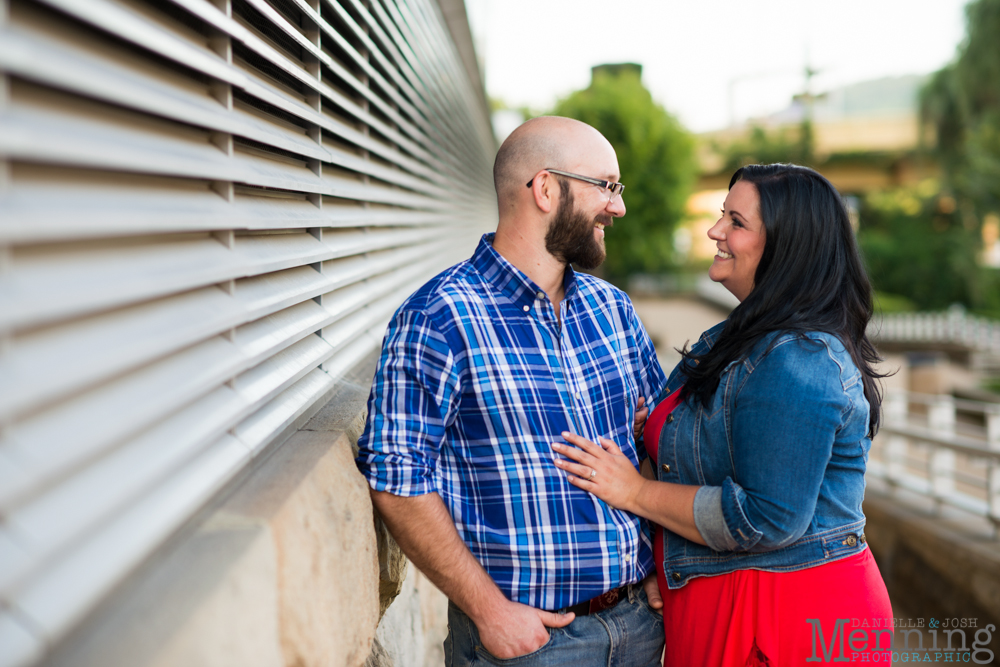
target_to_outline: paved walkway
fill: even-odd
[[[637,298],[633,301],[636,311],[655,345],[659,359],[665,373],[669,373],[681,358],[674,348],[690,347],[699,340],[701,333],[725,319],[727,315],[725,311],[695,298],[673,297],[672,298],[652,299]]]

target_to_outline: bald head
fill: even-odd
[[[573,169],[573,165],[586,163],[586,156],[593,151],[613,150],[605,138],[593,127],[577,120],[553,116],[533,118],[522,124],[504,141],[497,154],[494,166],[494,182],[501,210],[513,205],[526,184],[539,171],[546,168]]]

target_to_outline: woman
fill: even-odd
[[[879,359],[865,332],[872,313],[872,295],[845,207],[833,186],[815,171],[797,165],[744,166],[733,175],[721,218],[708,233],[719,249],[708,275],[741,300],[727,320],[706,331],[671,374],[664,397],[646,422],[645,443],[656,470],[654,481],[643,478],[609,439],[599,446],[573,434],[563,434],[572,446],[554,444],[571,482],[617,507],[658,523],[656,546],[659,585],[663,594],[666,637],[665,665],[795,665],[890,658],[892,612],[885,586],[866,544],[862,506],[866,458],[877,423],[881,398],[873,365]]]

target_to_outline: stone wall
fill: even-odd
[[[925,626],[933,619],[976,619],[976,628],[981,629],[990,624],[995,626],[989,648],[994,654],[994,664],[1000,664],[1000,546],[985,521],[962,516],[940,516],[933,507],[917,498],[895,498],[885,492],[869,489],[863,509],[867,518],[866,535],[893,602],[895,618],[924,619]],[[970,645],[974,640],[974,629],[966,632]]]
[[[370,357],[346,379],[322,409],[204,511],[136,572],[44,660],[53,667],[177,667],[329,667],[368,665],[374,667],[440,665],[447,602],[443,595],[407,562],[373,512],[366,483],[353,462],[356,441],[364,425],[364,411],[376,356]]]

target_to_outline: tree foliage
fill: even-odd
[[[608,256],[603,268],[608,279],[622,280],[635,273],[660,273],[671,268],[673,255],[673,231],[684,215],[686,203],[696,172],[693,154],[693,141],[677,120],[656,103],[641,82],[641,67],[624,65],[596,67],[589,87],[573,93],[558,103],[553,113],[586,122],[602,132],[616,150],[621,170],[621,182],[626,183],[625,198],[628,213],[607,231],[606,242]]]
[[[1000,210],[1000,45],[1000,0],[976,0],[967,6],[967,34],[955,62],[936,73],[922,94],[921,107],[923,118],[934,126],[937,136],[937,151],[944,170],[946,186],[954,192],[963,207],[972,207],[978,215]]]
[[[973,261],[978,248],[974,237],[967,232],[952,198],[940,194],[939,184],[933,178],[913,187],[871,194],[864,198],[860,213],[862,223],[859,233],[859,241],[873,283],[880,292],[903,296],[920,310],[941,310],[955,303],[983,303],[985,295],[976,292],[983,283],[982,269]]]
[[[936,141],[933,151],[941,167],[942,177],[915,187],[871,194],[863,200],[859,238],[874,285],[879,291],[905,297],[919,309],[938,310],[958,302],[987,315],[1000,315],[1000,272],[980,265],[981,221],[988,213],[1000,210],[1000,47],[1000,0],[975,0],[967,6],[967,34],[955,61],[933,75],[921,94],[921,116],[935,129]]]

